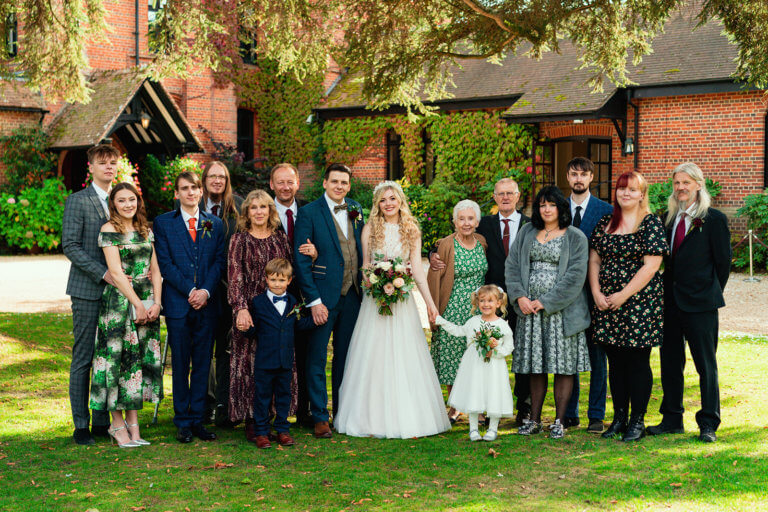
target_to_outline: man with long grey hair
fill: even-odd
[[[683,432],[683,402],[685,354],[686,339],[699,376],[702,408],[695,415],[700,432],[699,441],[714,442],[720,421],[720,401],[716,353],[718,337],[718,309],[724,306],[723,291],[729,276],[731,256],[730,234],[726,216],[712,207],[702,171],[696,164],[688,162],[676,167],[672,173],[674,191],[669,199],[666,224],[670,253],[665,259],[664,284],[665,303],[663,344],[660,349],[662,386],[664,395],[660,409],[663,416],[661,424],[647,428],[647,434],[654,435]]]

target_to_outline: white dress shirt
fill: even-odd
[[[509,220],[508,227],[509,225],[509,245],[508,249],[512,247],[512,245],[515,240],[518,231],[521,218],[521,214],[515,210],[509,217],[505,217],[499,212],[499,220],[501,233],[503,240],[504,228],[504,220]]]
[[[341,203],[337,203],[328,197],[327,193],[325,193],[324,196],[329,208],[331,213],[335,218],[345,238],[349,239],[348,230],[348,210],[341,210],[337,212],[334,212],[334,207],[346,203],[343,199]]]
[[[692,215],[695,211],[697,207],[697,203],[693,203],[683,212],[679,212],[676,217],[672,230],[672,235],[670,243],[670,250],[674,249],[673,248],[674,240],[676,231],[679,223],[684,212],[685,214],[685,230],[686,236],[691,228],[692,219]]]
[[[288,207],[283,206],[279,201],[275,200],[275,205],[282,225],[285,232],[288,233],[287,223],[288,221],[286,211],[290,209],[293,213],[294,227],[297,218],[298,208],[297,202],[294,199],[293,203]]]
[[[91,185],[94,189],[101,203],[108,220],[110,217],[110,215],[108,203],[109,191],[105,191],[94,183]]]
[[[276,302],[273,301],[273,297],[286,297],[286,292],[281,295],[276,295],[269,290],[268,289],[266,293],[269,300],[277,310],[280,315],[283,315],[287,306],[287,301],[283,301],[283,300]]]
[[[582,203],[578,204],[573,200],[573,195],[569,196],[569,201],[571,209],[571,219],[575,218],[576,212],[576,207],[581,205],[581,212],[580,212],[582,220],[583,220],[589,201],[591,197],[591,192],[590,194],[588,190],[586,197]]]

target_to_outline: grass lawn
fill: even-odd
[[[0,510],[28,511],[45,510],[145,510],[149,511],[218,510],[534,510],[768,510],[768,340],[729,336],[721,338],[719,354],[723,419],[717,444],[699,444],[693,413],[698,409],[698,381],[690,359],[686,374],[686,434],[647,439],[628,445],[585,433],[584,428],[572,429],[563,440],[551,441],[543,435],[526,438],[514,435],[509,422],[502,422],[501,436],[495,443],[469,442],[466,423],[460,422],[450,433],[425,439],[403,440],[356,439],[336,434],[332,440],[315,440],[307,430],[295,429],[296,447],[259,450],[245,441],[242,427],[229,431],[218,430],[219,441],[181,445],[174,440],[170,400],[163,401],[159,425],[149,425],[153,409],[148,405],[140,415],[144,436],[153,445],[132,450],[120,450],[103,441],[92,447],[74,446],[67,390],[71,324],[70,315],[1,313],[0,318]],[[647,422],[656,424],[661,393],[658,377],[658,351],[654,351],[655,384]],[[545,420],[553,417],[551,393],[545,405]]]

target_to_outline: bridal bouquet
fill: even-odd
[[[372,297],[379,305],[378,314],[386,316],[392,316],[391,305],[404,300],[408,297],[415,283],[409,267],[403,263],[401,258],[382,259],[363,269],[363,273],[366,279],[363,284],[366,294]],[[378,259],[379,255],[374,255],[374,259]]]
[[[490,358],[487,354],[493,349],[490,345],[491,339],[495,339],[498,343],[502,336],[500,329],[486,322],[482,322],[479,329],[475,333],[474,342],[480,355],[484,360],[484,362],[489,362]]]

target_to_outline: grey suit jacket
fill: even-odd
[[[98,245],[98,238],[101,227],[108,220],[92,184],[85,189],[70,195],[66,200],[62,228],[62,245],[64,254],[72,262],[67,286],[66,293],[72,297],[90,300],[100,300],[105,284],[103,277],[107,270],[103,251]]]
[[[552,289],[538,298],[547,313],[562,312],[564,336],[571,336],[584,330],[589,326],[591,321],[584,284],[587,272],[588,254],[588,242],[586,236],[577,228],[569,226],[566,231],[558,267],[557,280]],[[505,278],[509,300],[519,318],[524,316],[517,303],[517,299],[524,296],[529,298],[530,254],[532,245],[538,232],[530,222],[521,227],[508,256],[505,266]]]

